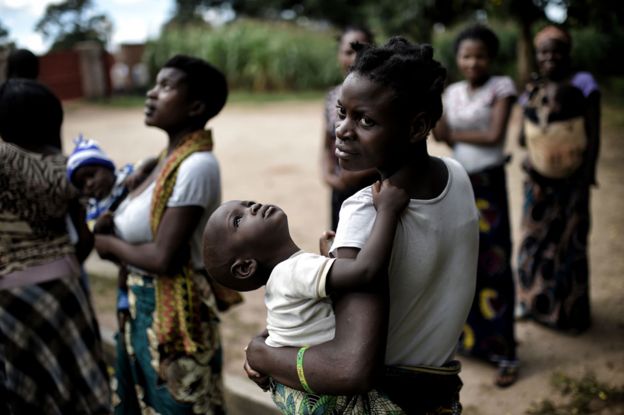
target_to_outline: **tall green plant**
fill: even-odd
[[[322,31],[307,29],[289,23],[265,22],[243,20],[218,28],[211,28],[205,25],[198,25],[172,28],[163,32],[158,39],[148,44],[145,57],[152,74],[170,57],[178,53],[188,54],[200,57],[212,63],[225,73],[231,88],[257,91],[322,89],[339,82],[341,77],[336,61],[336,45],[334,33],[328,30]]]

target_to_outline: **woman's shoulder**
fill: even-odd
[[[341,216],[345,212],[349,213],[350,215],[360,211],[360,214],[367,214],[371,212],[375,215],[375,210],[373,202],[371,186],[367,186],[365,187],[349,197],[344,201],[340,211]]]
[[[453,94],[466,90],[468,84],[466,80],[462,80],[450,84],[447,86],[444,92],[446,94]]]
[[[440,158],[446,167],[448,172],[447,186],[445,192],[449,190],[451,186],[463,185],[467,185],[472,188],[468,174],[465,169],[458,161],[453,158],[449,157],[440,157]]]
[[[218,162],[214,154],[210,151],[200,151],[191,154],[185,159],[181,162],[180,167],[180,171],[190,171],[194,172],[211,170],[218,167]]]
[[[498,76],[492,76],[488,82],[489,86],[496,94],[499,98],[502,97],[513,96],[517,95],[517,90],[514,82],[509,76],[502,75]]]
[[[571,79],[570,83],[582,91],[585,97],[589,96],[593,92],[599,91],[599,87],[597,82],[591,73],[584,71],[579,71],[574,74]]]

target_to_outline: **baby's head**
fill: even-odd
[[[248,291],[257,289],[266,283],[274,266],[290,256],[295,245],[290,237],[286,213],[275,205],[263,205],[255,202],[234,200],[224,203],[211,215],[204,230],[203,239],[203,257],[205,266],[209,275],[222,285],[238,291]]]
[[[572,85],[560,85],[553,91],[549,91],[549,94],[547,98],[550,110],[549,117],[549,121],[566,120],[582,116],[585,112],[585,107],[586,105],[585,98],[581,90]]]
[[[94,140],[84,139],[81,135],[75,141],[76,145],[67,162],[67,176],[71,183],[80,191],[82,195],[100,200],[104,198],[111,192],[116,180],[115,167],[112,161],[102,150]]]
[[[363,26],[352,25],[346,27],[338,38],[338,62],[342,71],[346,74],[355,61],[356,53],[352,46],[353,43],[374,44],[374,37],[371,31],[367,28]]]

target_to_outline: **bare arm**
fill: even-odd
[[[78,241],[75,246],[76,256],[80,263],[84,262],[92,250],[94,245],[94,238],[86,223],[86,214],[84,206],[77,200],[73,200],[70,204],[69,211],[70,218],[78,236]]]
[[[385,275],[392,249],[396,229],[400,215],[410,200],[406,191],[390,184],[389,180],[384,180],[383,183],[377,182],[372,186],[373,198],[377,213],[371,233],[364,246],[355,259],[337,258],[333,264],[327,276],[326,291],[331,294],[344,291],[361,289],[375,282],[378,277]]]
[[[128,176],[124,181],[124,185],[127,187],[130,192],[134,191],[137,187],[143,183],[154,171],[158,164],[160,160],[155,157],[150,157],[140,162],[135,171]]]
[[[307,382],[315,392],[323,394],[354,394],[367,392],[372,388],[379,371],[383,364],[387,327],[387,283],[385,279],[380,279],[381,283],[369,292],[351,292],[337,299],[334,303],[336,318],[335,338],[330,341],[310,348],[305,352],[304,371]],[[267,346],[263,337],[255,337],[247,348],[247,360],[254,370],[271,375],[276,381],[297,389],[302,390],[296,370],[296,360],[297,348],[284,347],[278,348]],[[355,248],[340,248],[337,253],[337,258],[355,258],[359,252]]]
[[[338,176],[335,171],[335,163],[332,145],[334,138],[329,131],[325,131],[323,135],[323,139],[321,155],[321,167],[322,177],[325,183],[332,188],[337,188],[340,184]]]
[[[448,142],[453,143],[460,142],[488,146],[496,146],[503,142],[505,136],[513,102],[516,98],[511,96],[506,98],[496,100],[493,105],[492,110],[490,125],[488,129],[484,131],[455,131],[449,130],[448,135]]]
[[[188,259],[188,243],[201,218],[204,210],[201,206],[185,206],[181,207],[168,207],[164,214],[156,236],[153,242],[137,245],[130,244],[114,236],[108,235],[95,235],[95,247],[102,258],[115,258],[119,261],[159,275],[170,274],[177,271],[178,267]]]
[[[589,184],[596,184],[596,167],[600,146],[600,119],[601,115],[600,102],[601,99],[600,92],[594,90],[587,98],[586,125],[588,140],[586,168],[586,179]]]
[[[446,119],[443,115],[436,124],[433,129],[433,134],[436,141],[445,143],[450,146],[452,146],[452,144],[449,140],[450,129],[449,128]]]

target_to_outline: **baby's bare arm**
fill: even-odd
[[[401,214],[409,202],[409,197],[406,191],[393,185],[386,179],[382,183],[378,182],[373,185],[373,200],[377,213],[371,234],[365,245],[355,259],[336,259],[329,272],[327,278],[326,291],[330,293],[352,290],[369,286],[379,278],[385,276],[392,249],[395,232]]]

